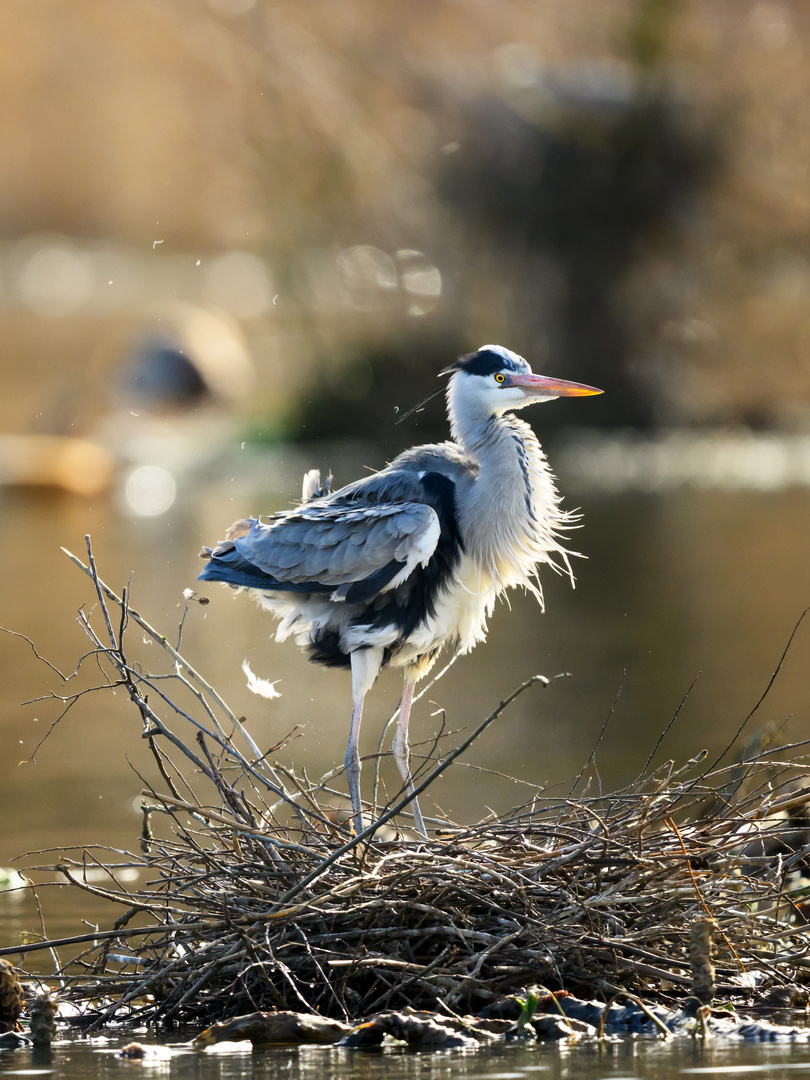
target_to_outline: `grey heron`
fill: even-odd
[[[236,522],[217,546],[202,551],[208,562],[199,579],[222,582],[252,594],[278,621],[276,640],[294,637],[316,663],[351,668],[353,705],[345,766],[356,833],[363,829],[358,743],[364,699],[383,667],[403,668],[404,685],[392,751],[408,795],[414,790],[409,764],[408,726],[416,682],[431,668],[444,645],[465,653],[484,638],[495,600],[509,588],[521,585],[543,603],[537,573],[543,563],[572,575],[561,535],[573,516],[563,509],[548,462],[531,427],[514,415],[516,409],[562,396],[582,396],[602,393],[593,387],[534,374],[526,360],[502,346],[488,345],[460,358],[439,374],[449,376],[446,405],[453,440],[408,449],[380,471],[332,492],[315,469],[304,478],[303,500],[297,508]],[[428,836],[416,799],[412,803],[415,825],[422,837]]]

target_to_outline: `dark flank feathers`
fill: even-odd
[[[339,631],[327,627],[317,631],[311,636],[311,640],[306,650],[308,658],[311,662],[327,667],[350,667],[350,656],[341,649]]]
[[[394,559],[368,577],[353,583],[347,587],[342,585],[337,591],[338,597],[342,596],[346,604],[352,605],[369,601],[388,585],[398,572],[402,570],[405,564]]]
[[[424,621],[435,614],[437,602],[442,590],[450,579],[458,563],[463,546],[459,533],[455,507],[455,484],[440,473],[426,473],[421,480],[425,493],[425,500],[438,513],[440,525],[440,539],[432,557],[426,567],[415,570],[408,580],[389,594],[385,594],[378,599],[377,606],[359,614],[354,621],[356,625],[376,629],[394,623],[404,640]]]
[[[352,618],[351,624],[373,631],[394,624],[403,640],[427,618],[435,614],[438,600],[442,590],[453,574],[463,548],[456,517],[455,502],[455,484],[447,477],[439,473],[425,473],[420,482],[424,493],[424,501],[433,507],[439,518],[441,532],[437,547],[426,567],[416,569],[405,582],[390,592],[368,597],[370,602]],[[315,633],[307,650],[310,661],[331,667],[350,667],[350,655],[342,650],[339,632],[330,628],[325,628]],[[390,653],[386,651],[384,666],[390,658]],[[348,594],[345,602],[352,602]],[[396,574],[395,569],[388,581]]]

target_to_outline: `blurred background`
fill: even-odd
[[[556,402],[530,416],[548,449],[569,507],[582,506],[583,530],[572,545],[583,554],[575,593],[563,580],[545,583],[548,612],[519,595],[494,617],[488,645],[458,663],[414,716],[414,741],[429,740],[439,720],[429,714],[444,706],[448,729],[470,728],[518,683],[536,672],[572,676],[520,702],[436,791],[437,803],[456,820],[476,819],[529,799],[539,784],[566,794],[610,714],[610,726],[588,775],[608,787],[632,781],[682,700],[688,696],[655,761],[724,748],[764,690],[810,594],[810,8],[799,0],[6,0],[0,8],[0,517],[5,571],[0,584],[0,625],[26,637],[62,671],[72,671],[88,643],[75,623],[77,608],[94,604],[90,584],[59,551],[62,545],[82,556],[90,532],[101,574],[118,591],[132,576],[133,604],[171,639],[180,623],[184,588],[194,586],[201,543],[213,543],[234,518],[292,504],[306,467],[332,468],[339,484],[377,467],[405,445],[445,436],[443,403],[439,400],[397,428],[395,419],[435,385],[436,371],[464,351],[497,341],[525,355],[536,370],[595,384],[605,396],[581,402]],[[66,691],[22,637],[0,634],[0,866],[30,848],[105,842],[136,848],[139,769],[147,769],[138,718],[106,693],[83,696],[30,760],[61,706],[52,700],[20,702]],[[243,599],[207,589],[210,606],[191,605],[183,649],[267,745],[301,723],[303,734],[284,753],[314,776],[342,760],[349,715],[349,680],[308,666],[291,645],[271,645],[272,623]],[[808,732],[808,630],[801,631],[767,700],[748,727],[763,739],[799,739]],[[363,753],[373,753],[382,717],[397,703],[398,679],[384,678],[369,700]],[[281,679],[276,703],[250,696],[239,665],[245,656],[260,677]]]

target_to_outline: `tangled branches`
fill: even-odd
[[[82,1002],[99,1024],[115,1016],[135,1022],[210,1022],[273,1007],[349,1020],[408,1005],[453,1013],[472,1011],[522,987],[538,985],[608,998],[621,991],[663,996],[693,988],[693,970],[709,971],[715,993],[747,993],[757,980],[777,985],[797,979],[806,968],[804,874],[810,836],[799,828],[810,794],[796,785],[803,772],[802,745],[766,750],[749,760],[706,768],[702,753],[677,769],[671,761],[610,796],[549,798],[467,828],[448,823],[428,842],[384,837],[379,825],[406,811],[407,797],[388,809],[358,837],[349,835],[335,812],[328,780],[315,784],[264,756],[228,706],[173,646],[99,579],[88,541],[88,571],[96,588],[104,631],[82,618],[93,652],[109,673],[107,686],[124,688],[139,714],[157,771],[144,787],[141,851],[128,861],[141,877],[132,891],[119,881],[120,860],[108,866],[109,887],[89,883],[76,860],[64,859],[59,868],[70,882],[123,908],[112,929],[88,935],[88,948],[60,976],[64,994]],[[172,665],[169,673],[149,673],[127,658],[127,629],[132,620],[164,647]],[[423,790],[497,716],[508,700],[416,787]],[[695,922],[715,933],[716,956],[696,956]]]

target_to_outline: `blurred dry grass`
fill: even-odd
[[[256,415],[287,413],[299,386],[321,380],[324,423],[338,395],[349,431],[364,420],[351,401],[371,394],[390,427],[391,368],[431,367],[446,352],[499,338],[549,368],[607,386],[600,423],[746,423],[805,429],[810,398],[810,189],[810,11],[802,3],[758,0],[549,0],[531,5],[417,1],[404,7],[365,0],[298,5],[270,0],[136,0],[121,9],[87,0],[7,0],[0,10],[0,138],[5,149],[0,185],[0,331],[5,341],[0,425],[6,430],[68,430],[105,404],[86,400],[87,372],[102,373],[120,359],[121,336],[137,336],[156,296],[229,309],[242,323],[259,370]],[[359,358],[361,365],[347,394],[337,373]],[[257,255],[256,264],[212,264],[228,253]],[[41,382],[60,403],[42,418]],[[107,301],[128,273],[132,288]],[[53,262],[54,236],[69,256]],[[321,425],[316,399],[307,434]],[[52,261],[31,264],[44,244]]]

